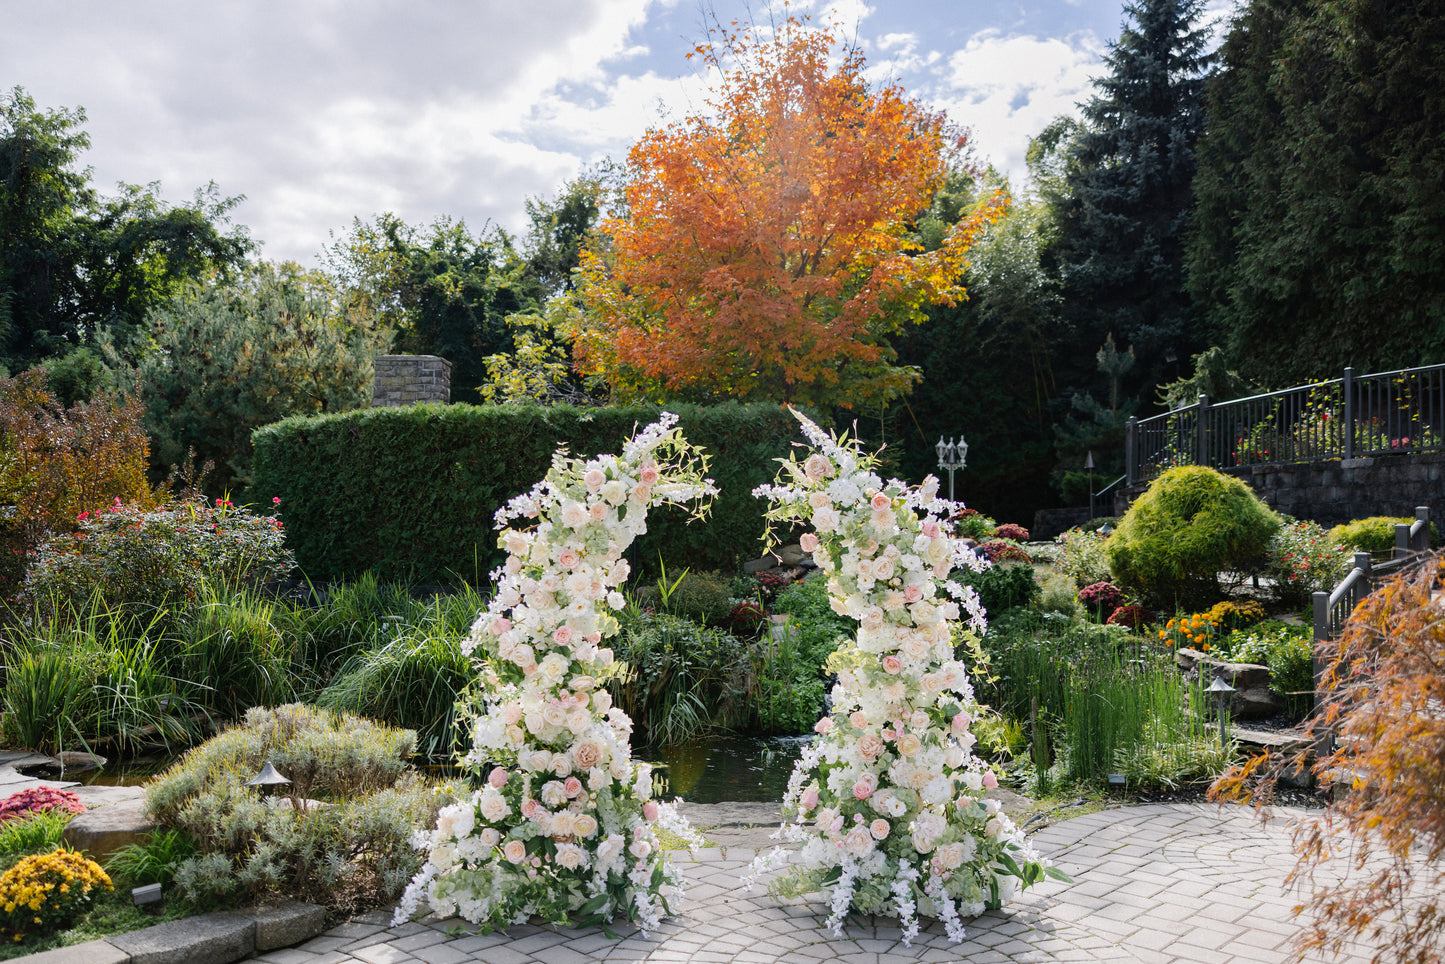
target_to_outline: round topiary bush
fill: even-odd
[[[1181,466],[1166,471],[1134,502],[1107,543],[1108,562],[1118,584],[1156,607],[1200,608],[1214,601],[1220,594],[1218,574],[1226,570],[1246,571],[1262,565],[1281,520],[1241,481],[1204,466]]]

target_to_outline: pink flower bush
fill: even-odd
[[[894,479],[885,483],[872,471],[877,459],[829,436],[799,414],[813,454],[783,465],[777,484],[755,490],[773,503],[767,515],[771,523],[810,523],[819,542],[813,559],[827,574],[832,609],[859,621],[856,637],[828,660],[839,679],[832,693],[833,711],[815,727],[820,739],[804,751],[792,775],[783,804],[782,839],[801,844],[797,859],[786,863],[781,849],[757,859],[753,877],[785,863],[788,868],[772,889],[783,896],[823,891],[831,907],[827,925],[839,936],[848,913],[882,914],[900,918],[905,944],[918,933],[920,915],[942,920],[952,941],[964,940],[963,916],[974,916],[1007,900],[1014,891],[1055,873],[994,801],[981,798],[997,777],[973,752],[976,739],[970,728],[976,707],[965,667],[954,658],[954,628],[966,612],[973,632],[984,629],[984,616],[974,591],[946,578],[954,568],[986,566],[939,519],[957,507],[937,498],[937,480],[931,477],[916,490]],[[886,607],[888,599],[909,601]]]
[[[78,815],[86,812],[86,808],[75,793],[68,790],[45,787],[31,787],[13,793],[0,802],[0,824],[50,810],[58,810]]]
[[[612,703],[604,683],[618,668],[605,641],[620,629],[614,613],[626,605],[620,590],[630,572],[622,553],[646,528],[647,511],[658,504],[688,505],[700,517],[716,490],[704,476],[705,462],[674,428],[676,416],[666,413],[627,444],[622,454],[583,461],[557,453],[546,479],[496,513],[507,562],[492,575],[498,592],[463,645],[477,659],[485,710],[473,721],[473,750],[463,762],[488,775],[480,791],[440,812],[436,828],[419,839],[429,858],[403,895],[394,920],[412,918],[424,897],[433,912],[500,928],[540,915],[554,922],[606,922],[625,915],[647,932],[660,924],[667,893],[681,886],[680,875],[658,846],[658,825],[701,845],[671,804],[653,802],[651,767],[631,759],[631,720]],[[529,520],[525,529],[510,525],[516,519]]]

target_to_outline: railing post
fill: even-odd
[[[1369,552],[1356,552],[1353,557],[1355,568],[1361,570],[1362,576],[1356,581],[1351,596],[1350,605],[1351,611],[1359,603],[1362,598],[1373,591],[1372,559]]]
[[[1344,454],[1344,459],[1354,459],[1355,420],[1354,377],[1354,367],[1346,367],[1343,374],[1342,385],[1344,400],[1343,426],[1345,435],[1343,442]]]
[[[1399,559],[1407,557],[1411,550],[1411,537],[1410,533],[1411,525],[1397,522],[1394,527],[1395,537],[1392,558]]]
[[[1207,423],[1210,411],[1210,405],[1208,395],[1201,393],[1198,397],[1197,428],[1196,435],[1196,449],[1194,464],[1213,467],[1209,459],[1207,439],[1208,435],[1208,427]]]
[[[1417,506],[1415,512],[1416,520],[1419,527],[1418,533],[1414,533],[1410,546],[1411,551],[1422,552],[1429,549],[1429,506]],[[1412,534],[1414,531],[1414,526],[1412,526]]]
[[[1126,423],[1126,485],[1132,486],[1137,482],[1138,462],[1138,420],[1136,416],[1130,416]]]
[[[1323,664],[1320,658],[1321,644],[1334,638],[1330,624],[1331,616],[1329,601],[1330,593],[1326,591],[1317,591],[1312,593],[1313,623],[1312,668],[1314,699],[1318,705],[1321,686],[1320,685],[1323,672]]]

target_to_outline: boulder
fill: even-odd
[[[1268,667],[1259,664],[1233,663],[1216,659],[1201,651],[1185,647],[1177,650],[1175,654],[1176,663],[1188,678],[1195,679],[1202,673],[1206,681],[1217,677],[1234,687],[1235,692],[1230,695],[1230,715],[1237,719],[1255,719],[1273,716],[1284,708],[1283,699],[1269,689],[1270,674]]]
[[[135,843],[155,829],[156,825],[145,813],[144,799],[130,799],[99,807],[74,817],[65,828],[62,839],[71,847],[87,852],[91,858],[102,864],[124,846]]]

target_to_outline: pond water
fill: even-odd
[[[780,802],[793,767],[803,748],[816,737],[808,735],[763,737],[716,736],[672,747],[634,749],[635,758],[666,766],[668,785],[667,797],[678,796],[687,801],[697,803],[742,802]],[[120,786],[142,785],[174,763],[174,757],[148,756],[109,763],[105,768],[63,777],[89,785]],[[450,768],[434,768],[439,773],[449,772]]]
[[[672,747],[635,749],[635,757],[667,766],[668,791],[666,797],[678,796],[687,801],[697,803],[742,802],[781,802],[794,765],[802,751],[815,737],[810,734],[801,736],[750,737],[728,736],[711,737]]]

